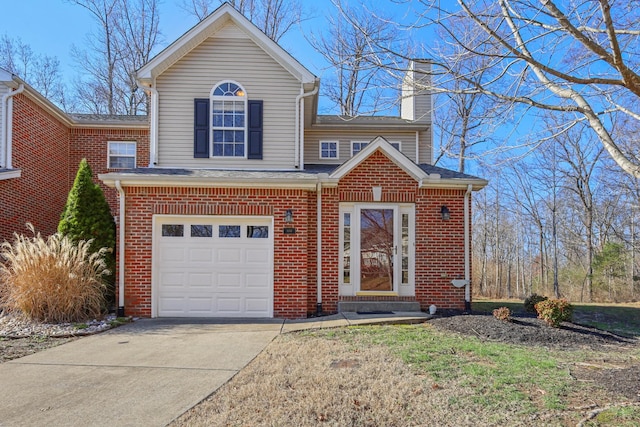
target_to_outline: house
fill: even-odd
[[[425,77],[420,64],[412,64],[403,82],[403,97],[400,117],[356,117],[323,116],[317,113],[320,80],[233,8],[226,3],[160,53],[137,72],[137,81],[150,97],[151,109],[147,124],[131,118],[80,117],[54,113],[51,104],[42,112],[66,135],[71,157],[64,188],[68,188],[79,159],[86,155],[106,190],[118,227],[118,303],[121,314],[146,317],[265,317],[300,318],[319,313],[377,309],[381,303],[396,310],[427,309],[432,303],[440,308],[463,309],[470,303],[470,258],[471,194],[487,185],[485,180],[432,166],[431,98],[414,84]],[[13,103],[13,152],[17,149],[16,103],[47,103],[26,90],[18,95],[13,87],[8,104]],[[16,159],[0,173],[22,175],[11,179],[26,179],[26,169]],[[74,135],[87,133],[101,136],[88,140]],[[0,202],[6,197],[0,180]],[[22,84],[13,77],[13,86]]]
[[[66,114],[25,82],[5,70],[0,69],[0,242],[13,239],[13,232],[26,233],[25,223],[29,222],[45,236],[56,232],[58,223],[81,158],[88,158],[97,181],[97,173],[105,173],[120,165],[116,149],[122,144],[134,144],[137,148],[136,158],[148,158],[148,125],[146,117],[73,115]],[[102,185],[111,206],[117,205],[117,191]],[[113,154],[108,155],[109,148]]]
[[[472,191],[482,189],[487,181],[432,166],[430,96],[417,91],[414,82],[422,77],[418,66],[409,70],[404,82],[401,117],[360,117],[352,119],[317,115],[319,79],[226,3],[138,70],[137,79],[151,97],[149,167],[101,173],[100,180],[119,191],[119,303],[126,313],[138,316],[243,316],[301,318],[318,311],[333,312],[353,307],[355,303],[384,301],[406,307],[464,308],[470,297],[470,208]]]

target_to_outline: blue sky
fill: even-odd
[[[0,36],[7,34],[10,38],[19,38],[33,49],[34,53],[55,56],[60,60],[64,77],[70,79],[75,72],[73,60],[70,54],[72,45],[83,47],[86,43],[86,36],[96,24],[85,9],[62,0],[0,0],[0,7],[5,11],[10,10],[11,17],[3,19],[0,25]],[[163,40],[162,47],[172,42],[194,25],[197,21],[177,5],[180,0],[164,0],[161,4],[160,24]],[[297,59],[318,76],[322,77],[325,65],[319,55],[308,45],[299,28],[295,28],[281,41],[281,45]],[[305,32],[321,30],[324,19],[323,15],[332,8],[330,0],[314,0],[313,4],[304,0],[308,7],[314,7],[309,11],[313,17],[303,23]]]

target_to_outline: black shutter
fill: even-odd
[[[210,140],[209,142],[210,128],[209,130],[210,125],[209,110],[210,101],[207,97],[206,99],[194,99],[194,158],[206,158],[210,157],[209,152]]]
[[[248,151],[247,155],[248,159],[262,159],[263,131],[263,100],[248,100]]]

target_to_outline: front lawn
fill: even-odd
[[[493,425],[562,426],[579,424],[597,426],[639,426],[640,420],[640,352],[637,339],[612,336],[565,324],[560,328],[550,328],[537,319],[507,323],[486,315],[437,319],[421,325],[401,326],[365,326],[295,333],[280,336],[246,368],[217,392],[178,419],[173,425],[251,426],[482,426]],[[530,332],[532,328],[543,328],[546,335],[563,334],[564,339],[526,345],[495,341],[487,338],[486,330],[494,327],[513,329],[508,335],[518,337],[518,331]],[[590,341],[591,332],[599,338]]]

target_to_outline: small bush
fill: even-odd
[[[531,313],[537,313],[536,307],[535,307],[537,303],[544,301],[548,299],[546,296],[539,295],[534,293],[530,296],[524,300],[524,308],[526,312]]]
[[[20,312],[33,320],[56,323],[67,322],[78,322],[100,315],[104,306],[104,286],[102,276],[108,274],[104,259],[105,248],[93,253],[90,249],[91,241],[80,240],[75,243],[58,233],[45,239],[38,233],[36,234],[31,224],[26,225],[34,233],[34,237],[30,238],[14,233],[14,243],[4,242],[0,247],[0,285],[0,307],[8,311]]]
[[[511,321],[511,312],[509,308],[505,307],[500,307],[493,310],[493,315],[496,319],[504,321]]]
[[[548,299],[538,303],[535,307],[539,318],[544,320],[548,325],[555,327],[559,327],[560,323],[564,321],[571,321],[573,314],[573,307],[566,299]]]

